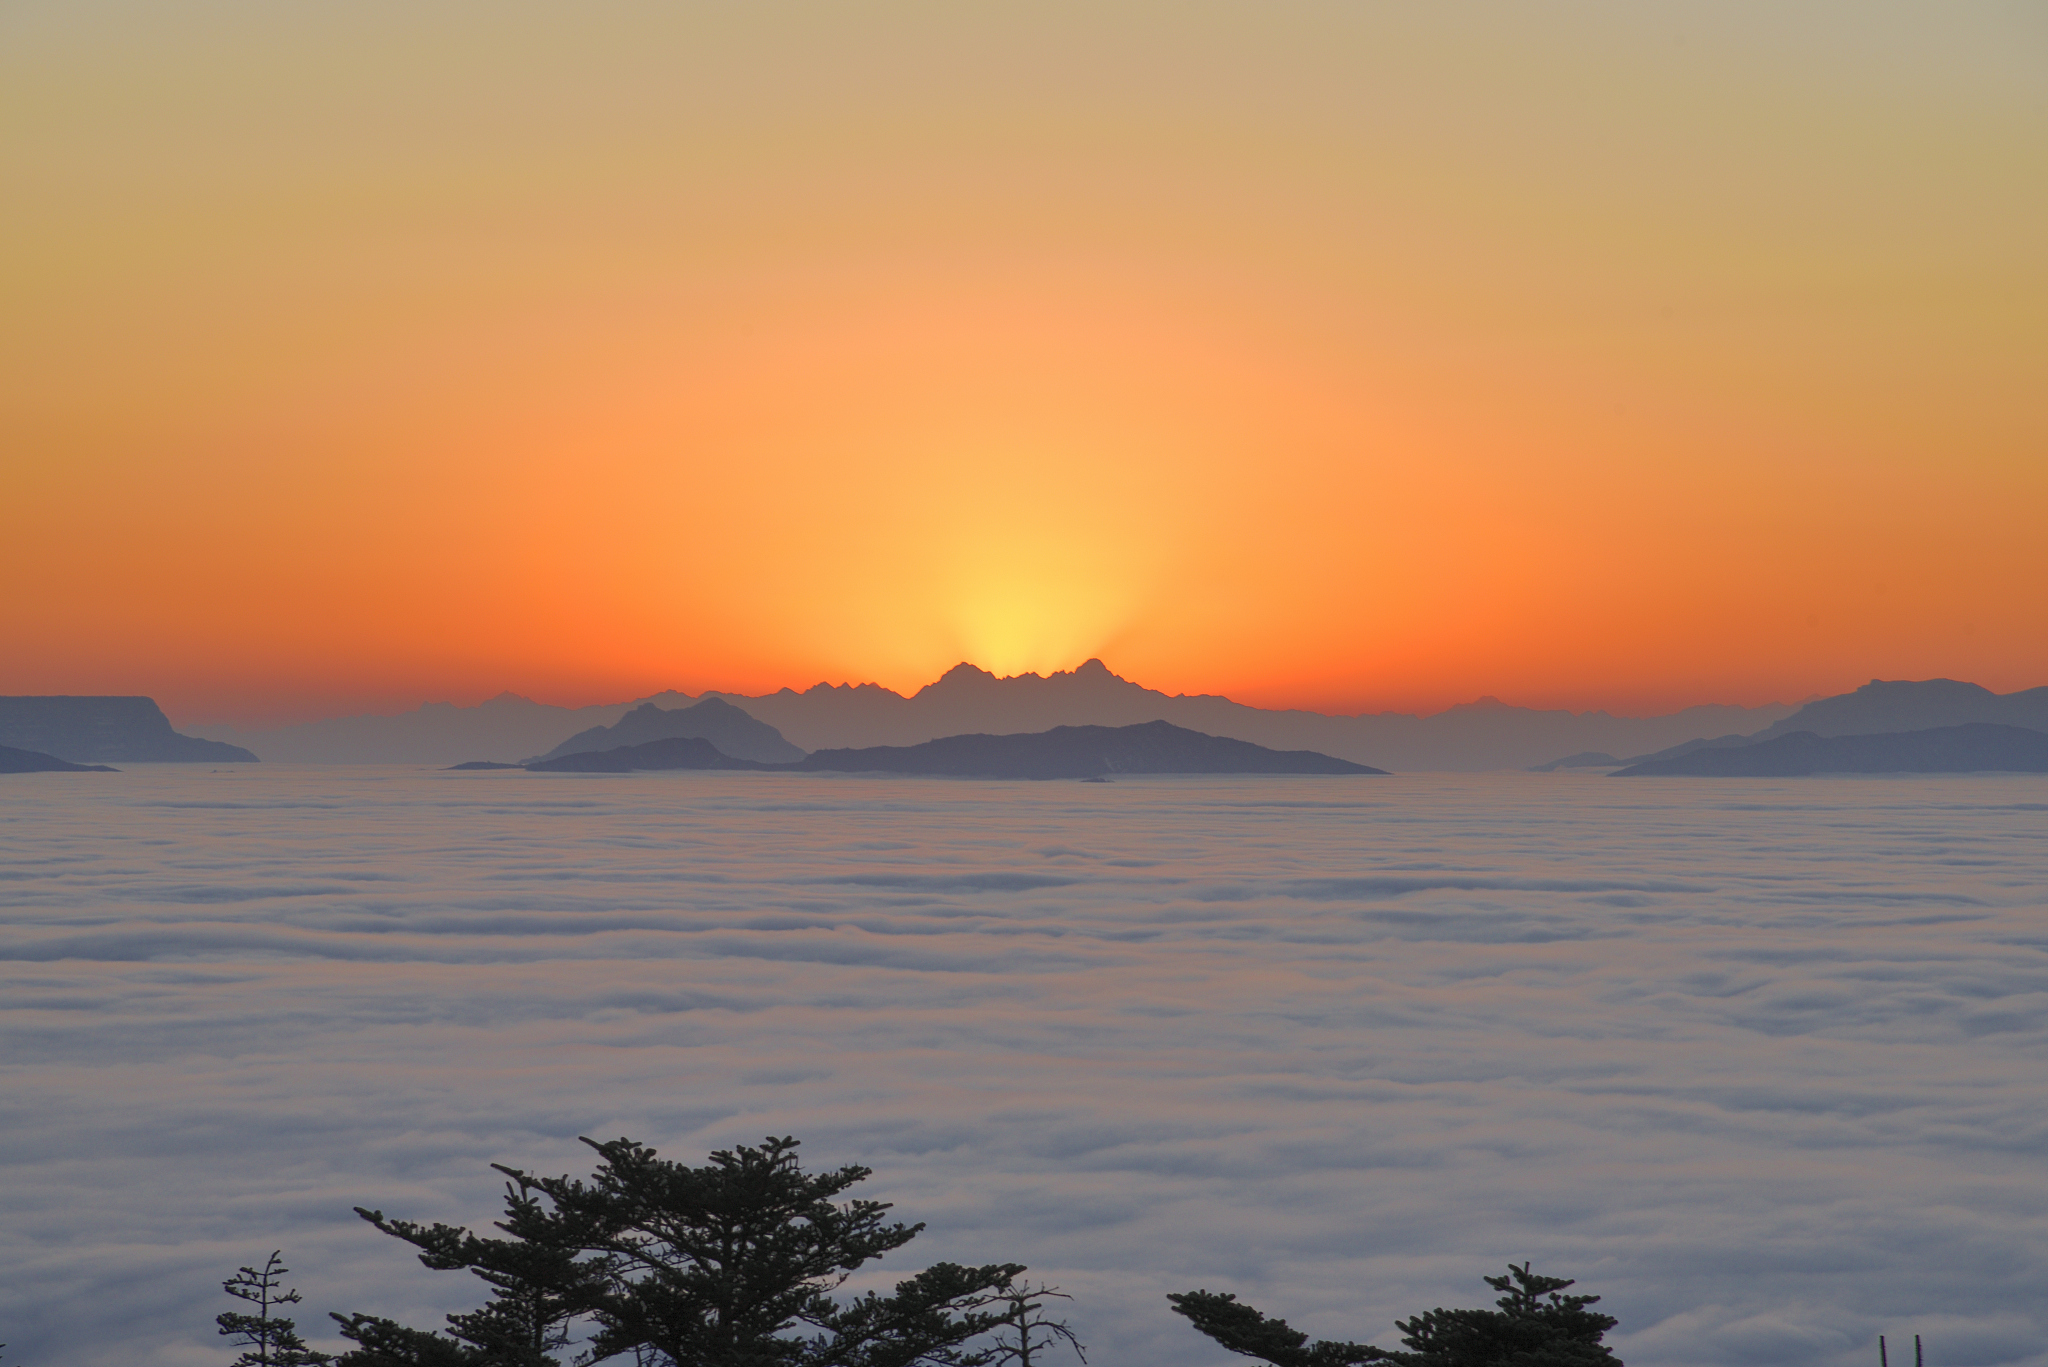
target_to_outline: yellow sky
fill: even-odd
[[[672,686],[755,689],[835,678],[915,686],[962,657],[1001,671],[1067,667],[1093,653],[1150,685],[1329,708],[1434,707],[1469,696],[1632,709],[1832,692],[1871,677],[1965,676],[2003,689],[2048,682],[2048,252],[2048,14],[2035,5],[685,4],[16,4],[0,9],[0,460],[11,529],[0,549],[0,691],[153,692],[182,717],[290,715],[514,690],[579,702]]]

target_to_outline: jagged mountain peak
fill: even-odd
[[[1044,675],[1031,671],[1003,677],[965,660],[950,668],[934,682],[918,689],[912,698],[938,697],[970,690],[993,688],[1016,689],[1036,689],[1081,686],[1114,686],[1141,691],[1149,691],[1113,672],[1098,658],[1092,657],[1070,670],[1056,670]]]

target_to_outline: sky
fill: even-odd
[[[2048,682],[2048,404],[2048,16],[2035,4],[1127,4],[189,3],[17,0],[0,10],[0,470],[11,515],[0,558],[0,692],[150,693],[179,720],[284,720],[515,691],[556,703],[867,679],[910,690],[963,659],[1004,674],[1102,659],[1147,686],[1332,711],[1431,710],[1472,698],[1638,712],[1836,693],[1872,678],[1965,677],[2002,691]]]

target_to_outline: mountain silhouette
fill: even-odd
[[[802,759],[806,752],[788,742],[776,728],[760,721],[721,697],[709,697],[691,706],[666,710],[645,702],[609,726],[597,726],[577,733],[539,757],[544,761],[575,753],[605,751],[667,738],[692,737],[707,740],[726,756],[770,763],[791,763]]]
[[[259,728],[223,726],[193,727],[195,732],[244,745],[269,762],[450,765],[477,754],[516,756],[542,754],[570,734],[616,722],[638,704],[677,705],[694,701],[688,695],[667,692],[632,701],[572,708],[541,703],[507,691],[483,702],[466,706],[434,701],[397,715],[361,715]]]
[[[1974,722],[1956,726],[1854,735],[1823,736],[1811,731],[1792,732],[1740,747],[1711,747],[1657,759],[1649,759],[1620,770],[1613,777],[1668,776],[1774,777],[1837,773],[1924,773],[2009,772],[2048,773],[2048,732],[1996,723]]]
[[[1677,758],[1703,750],[1745,748],[1801,731],[1819,736],[1867,735],[1939,729],[1981,722],[2048,732],[2048,686],[2001,695],[1976,684],[1944,679],[1919,681],[1872,681],[1849,693],[1812,700],[1787,717],[1757,732],[1694,739],[1651,753],[1634,755],[1619,762],[1633,767]]]
[[[1582,752],[1541,764],[1528,766],[1529,771],[1546,773],[1564,769],[1611,767],[1619,766],[1625,762],[1606,752]]]
[[[1279,752],[1238,740],[1204,735],[1160,721],[1121,727],[1059,727],[1036,733],[1004,735],[970,734],[941,738],[907,747],[875,747],[818,751],[795,763],[768,763],[724,755],[710,742],[698,737],[674,737],[601,751],[574,752],[523,766],[533,772],[627,772],[649,770],[739,770],[796,772],[882,772],[912,775],[1021,779],[1096,778],[1114,774],[1378,774],[1385,772],[1309,751]]]
[[[1123,726],[1155,720],[1281,750],[1305,749],[1390,769],[1467,771],[1523,767],[1576,751],[1637,754],[1711,731],[1754,729],[1792,713],[1791,705],[1693,707],[1654,718],[1625,718],[1605,713],[1529,709],[1486,698],[1427,717],[1398,713],[1334,716],[1302,710],[1262,710],[1215,695],[1169,695],[1120,677],[1095,658],[1072,670],[1001,678],[964,662],[908,697],[874,684],[827,684],[757,696],[719,693],[773,726],[793,743],[809,750],[913,745],[948,735],[1026,733],[1064,725]]]
[[[528,763],[522,767],[535,772],[596,772],[615,773],[649,770],[759,770],[772,768],[789,769],[792,765],[771,765],[758,761],[727,756],[702,737],[670,737],[634,745],[617,747],[603,751],[582,751]]]
[[[0,745],[0,773],[59,772],[119,772],[109,766],[103,765],[78,764],[41,752]]]
[[[1849,693],[1816,700],[1756,734],[1758,741],[1800,730],[1822,736],[1855,735],[1926,730],[1984,722],[2048,732],[2048,686],[2001,695],[1976,684],[1945,679],[1917,681],[1873,680]]]
[[[1093,658],[1072,670],[1001,678],[964,662],[908,696],[874,684],[828,684],[756,695],[712,691],[702,696],[733,704],[799,750],[913,745],[950,735],[1030,733],[1064,725],[1121,726],[1160,720],[1213,736],[1230,737],[1281,750],[1306,749],[1389,769],[1468,771],[1524,767],[1579,750],[1634,756],[1701,735],[1754,731],[1794,712],[1790,705],[1700,706],[1650,718],[1517,707],[1486,698],[1429,716],[1393,713],[1346,716],[1251,707],[1217,695],[1170,695],[1124,679]],[[471,707],[435,702],[395,716],[358,716],[259,729],[210,726],[202,734],[246,745],[268,761],[453,765],[472,756],[558,755],[566,738],[583,745],[583,732],[613,725],[646,703],[672,715],[701,700],[670,690],[625,702],[578,708],[556,707],[507,693]]]
[[[41,753],[82,764],[106,761],[134,763],[157,762],[256,762],[258,757],[243,747],[179,734],[152,698],[138,696],[0,696],[0,745]]]
[[[1160,721],[1121,726],[1063,726],[1036,733],[1003,735],[967,734],[941,738],[911,746],[820,750],[796,766],[801,769],[1018,779],[1088,778],[1119,774],[1385,774],[1380,770],[1309,751],[1276,751],[1240,740],[1203,734]]]

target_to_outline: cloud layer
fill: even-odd
[[[682,1159],[775,1132],[801,1136],[810,1164],[869,1163],[869,1192],[932,1227],[883,1278],[934,1259],[1017,1260],[1077,1295],[1073,1318],[1100,1361],[1142,1367],[1224,1362],[1166,1309],[1166,1291],[1226,1288],[1319,1334],[1394,1343],[1393,1318],[1439,1304],[1483,1304],[1480,1276],[1527,1257],[1605,1297],[1630,1364],[1864,1364],[1879,1333],[1924,1336],[1942,1365],[2048,1363],[2042,1096],[2048,1087],[2048,787],[2031,778],[1613,784],[1587,777],[1150,780],[1079,786],[751,775],[549,776],[267,767],[228,773],[143,768],[115,777],[38,776],[0,789],[0,1338],[24,1367],[218,1363],[219,1280],[282,1246],[317,1332],[328,1309],[392,1313],[424,1324],[475,1299],[462,1277],[427,1272],[349,1213],[359,1203],[410,1218],[481,1222],[495,1211],[491,1160],[554,1171],[588,1169],[577,1135],[632,1135]]]

